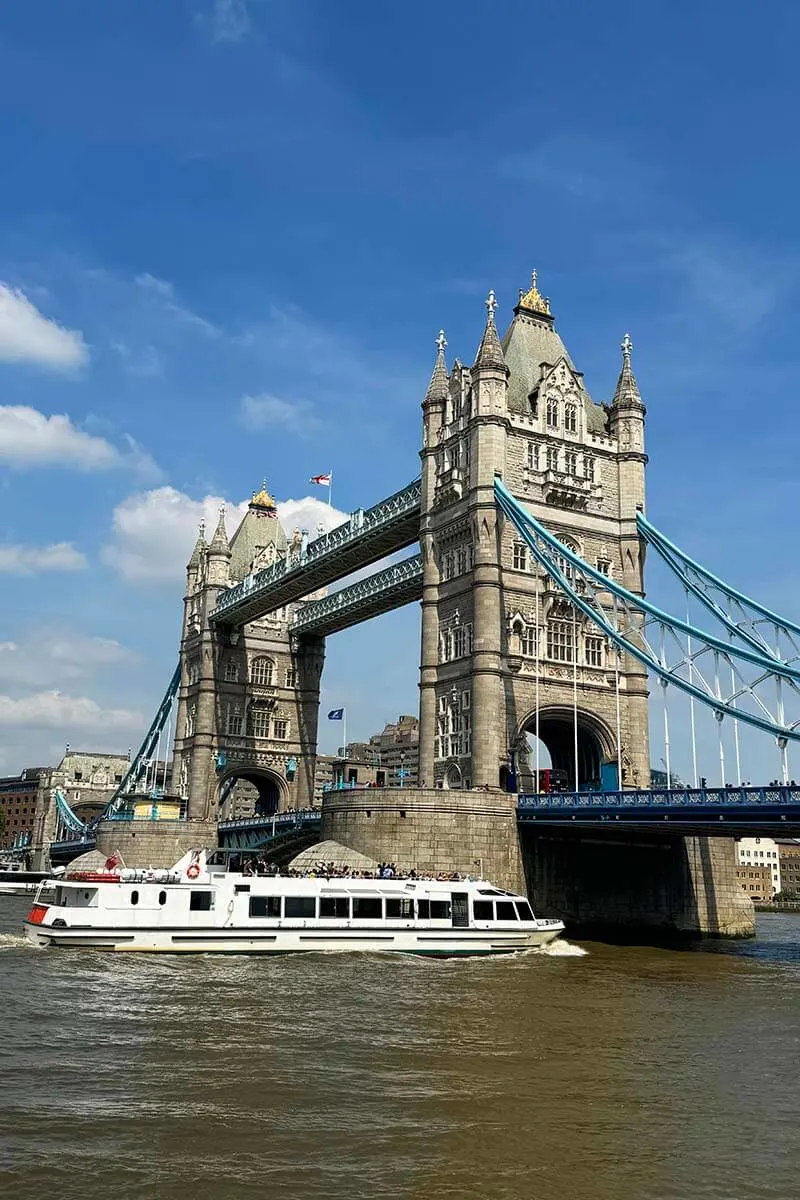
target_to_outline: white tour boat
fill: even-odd
[[[547,944],[564,931],[562,921],[536,919],[526,898],[475,880],[259,875],[230,870],[227,852],[191,851],[170,870],[138,870],[113,867],[104,871],[77,871],[42,884],[24,925],[27,938],[41,946],[177,953],[193,952],[286,953],[306,951],[392,951],[436,957],[509,953]]]

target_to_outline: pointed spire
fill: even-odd
[[[206,548],[205,533],[205,522],[201,521],[199,527],[198,535],[193,552],[187,565],[187,569],[191,569],[199,567],[203,552]]]
[[[633,373],[631,363],[631,354],[633,346],[630,336],[626,333],[621,343],[623,359],[622,367],[611,406],[619,407],[633,405],[642,406],[642,401],[637,382]]]
[[[506,365],[500,341],[495,324],[494,315],[497,305],[494,291],[490,290],[486,303],[487,313],[487,321],[483,336],[472,368],[488,367],[506,369]]]
[[[447,400],[449,391],[449,380],[445,356],[445,348],[447,344],[444,331],[440,330],[436,343],[437,347],[437,355],[433,372],[425,397],[425,403]]]
[[[220,509],[219,520],[212,540],[209,547],[210,554],[223,554],[230,557],[230,547],[227,535],[225,520],[225,509],[223,505]]]

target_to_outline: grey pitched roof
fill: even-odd
[[[446,401],[448,397],[449,381],[444,351],[445,343],[443,331],[439,337],[437,354],[434,368],[425,398],[425,402],[436,401]]]
[[[230,549],[225,522],[224,510],[221,510],[217,526],[209,548],[210,554],[230,554]]]
[[[510,372],[508,387],[508,407],[510,412],[529,416],[531,412],[530,395],[539,385],[547,370],[563,358],[578,377],[583,395],[588,431],[601,434],[606,432],[606,415],[603,407],[593,402],[550,316],[533,314],[518,307],[512,322],[503,339],[502,344],[506,364]]]
[[[506,368],[506,362],[500,340],[491,310],[473,365],[473,369],[483,367]]]
[[[231,539],[231,550],[230,573],[232,579],[238,581],[244,579],[250,570],[254,557],[268,545],[274,544],[279,556],[285,554],[287,546],[286,536],[275,511],[251,504],[238,528]]]
[[[612,404],[619,407],[632,405],[637,406],[643,405],[638,385],[632,370],[631,357],[632,344],[628,335],[626,334],[621,346],[623,353],[623,364],[616,388]]]

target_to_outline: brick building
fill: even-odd
[[[32,834],[33,830],[40,776],[50,769],[41,767],[28,767],[17,775],[0,778],[0,824],[2,828],[0,835],[0,849],[11,848],[20,835]]]

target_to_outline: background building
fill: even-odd
[[[735,871],[735,877],[744,890],[753,901],[770,902],[774,896],[771,867],[766,865],[755,865],[751,863],[744,866],[736,866]]]
[[[794,839],[777,839],[779,859],[780,877],[781,885],[779,890],[783,893],[795,893],[800,895],[800,840]]]
[[[769,867],[772,889],[768,897],[770,900],[773,894],[781,891],[781,870],[778,843],[771,838],[741,838],[736,845],[736,860],[738,865],[744,867],[760,867]]]
[[[50,768],[30,767],[25,769],[18,775],[0,778],[0,824],[3,828],[0,832],[0,849],[11,848],[20,835],[32,835],[34,823],[40,775],[47,772]]]

